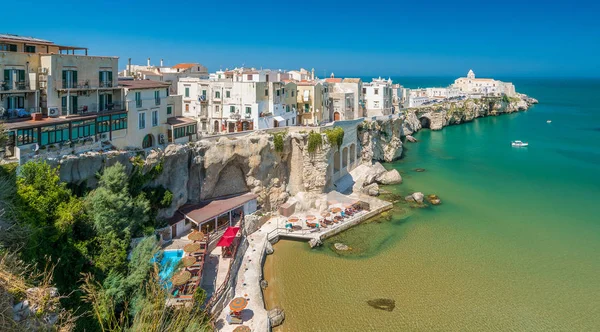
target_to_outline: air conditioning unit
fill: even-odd
[[[160,135],[159,133],[159,144],[165,144],[165,135],[161,133]]]
[[[57,107],[49,107],[48,110],[48,116],[51,117],[58,117],[60,114],[60,109]]]

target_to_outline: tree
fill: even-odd
[[[113,166],[106,168],[100,179],[98,188],[88,196],[88,201],[94,226],[97,232],[101,235],[106,235],[113,232],[118,236],[122,236],[127,233],[132,234],[137,234],[141,228],[149,219],[150,206],[148,201],[143,193],[136,197],[132,197],[129,192],[128,179],[125,168],[122,164],[118,163]]]

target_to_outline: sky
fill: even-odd
[[[183,62],[199,62],[212,71],[240,66],[290,70],[300,68],[314,68],[318,77],[328,76],[333,72],[337,76],[464,76],[471,67],[479,76],[512,77],[600,77],[600,5],[598,1],[560,0],[451,1],[443,0],[415,1],[360,1],[314,0],[292,1],[279,0],[181,1],[130,0],[112,1],[49,1],[7,0],[2,3],[2,13],[21,12],[27,8],[28,15],[2,15],[0,33],[9,33],[51,40],[58,44],[88,47],[90,55],[108,55],[120,57],[119,66],[124,69],[129,57],[134,64],[146,64],[148,56],[154,66],[162,59],[167,66]]]

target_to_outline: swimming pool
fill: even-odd
[[[160,279],[163,283],[166,289],[170,289],[171,285],[171,278],[177,265],[182,258],[184,253],[182,249],[176,250],[167,250],[163,251],[162,258],[160,262],[160,268],[159,275]],[[154,263],[156,260],[156,256],[153,261]]]

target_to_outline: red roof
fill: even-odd
[[[230,246],[237,234],[240,228],[241,227],[228,227],[221,238],[217,244],[218,247],[226,247]]]
[[[218,198],[211,201],[185,205],[179,209],[180,213],[193,220],[195,223],[200,224],[219,216],[229,211],[244,205],[247,202],[255,199],[259,196],[250,193],[240,195],[226,198]]]
[[[195,66],[199,66],[199,64],[189,63],[181,63],[172,67],[172,68],[179,69],[188,69]]]
[[[342,79],[340,78],[327,78],[325,81],[328,83],[341,83],[342,81]]]

